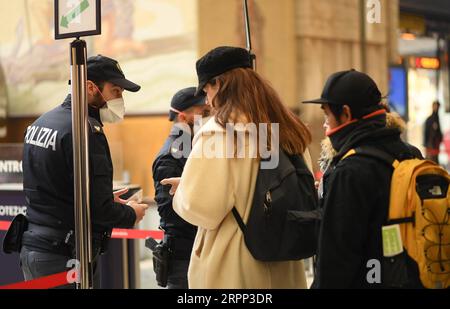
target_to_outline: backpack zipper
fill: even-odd
[[[266,192],[264,206],[264,211],[265,215],[269,216],[271,214],[272,208],[271,204],[272,200],[272,198],[270,190]]]

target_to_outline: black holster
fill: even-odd
[[[111,237],[112,230],[107,232],[103,233],[101,237],[100,243],[99,254],[101,255],[105,254],[108,250]]]
[[[166,287],[168,279],[170,262],[170,257],[171,253],[169,247],[164,243],[159,243],[151,237],[146,240],[146,247],[150,249],[153,253],[153,265],[156,277],[157,284],[161,287]]]
[[[14,252],[20,252],[22,245],[22,238],[24,233],[28,227],[28,222],[27,217],[22,214],[18,214],[13,220],[4,238],[3,243],[3,253],[10,254]]]

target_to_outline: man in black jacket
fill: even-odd
[[[181,177],[185,165],[191,150],[191,144],[193,136],[194,122],[195,117],[204,117],[209,115],[209,109],[205,102],[205,94],[195,95],[196,88],[194,87],[183,89],[176,93],[172,99],[169,120],[175,122],[169,135],[165,143],[154,162],[152,167],[155,190],[156,195],[155,200],[158,206],[158,211],[161,218],[160,223],[160,227],[164,230],[165,234],[163,242],[170,250],[170,264],[167,284],[169,289],[188,289],[187,275],[188,267],[193,244],[197,230],[197,228],[185,221],[174,212],[172,205],[172,201],[173,197],[170,193],[170,186],[162,186],[161,181],[168,178]]]
[[[414,157],[418,151],[400,140],[400,130],[386,128],[386,112],[380,104],[382,98],[377,86],[373,80],[366,74],[353,70],[334,73],[328,80],[320,99],[303,102],[321,104],[325,115],[325,126],[333,147],[337,153],[323,177],[323,194],[321,198],[321,206],[324,211],[320,229],[315,279],[313,287],[318,288],[375,288],[384,287],[382,280],[371,280],[368,275],[374,261],[382,262],[383,257],[382,238],[382,227],[387,220],[388,214],[392,168],[375,158],[355,155],[344,157],[349,151],[358,147],[373,147],[400,160]],[[378,278],[382,277],[380,272]]]
[[[75,258],[74,237],[74,196],[71,97],[69,94],[62,104],[38,118],[28,129],[25,136],[23,158],[24,190],[27,203],[28,230],[24,232],[20,255],[21,265],[26,280],[66,271],[68,261]],[[94,287],[99,287],[98,274],[95,263],[98,255],[104,251],[113,228],[131,228],[143,218],[147,205],[122,200],[119,196],[125,192],[123,191],[113,193],[113,168],[108,143],[102,127],[104,122],[116,123],[124,118],[124,105],[122,94],[124,90],[135,92],[139,90],[139,86],[126,79],[116,60],[101,56],[95,56],[87,60],[88,123],[90,200],[93,242],[92,246],[94,266]]]

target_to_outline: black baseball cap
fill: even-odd
[[[334,105],[348,105],[351,107],[367,107],[380,104],[382,98],[381,94],[374,80],[366,74],[352,69],[351,70],[336,72],[329,77],[323,89],[321,98],[313,100],[303,101],[303,103],[327,104]]]
[[[196,106],[201,106],[206,104],[205,99],[205,95],[202,91],[200,94],[196,95],[196,87],[191,87],[180,90],[173,97],[171,103],[171,109],[169,113],[169,120],[174,121],[178,113],[186,110],[191,107]]]
[[[214,49],[209,52],[197,61],[196,67],[198,78],[198,85],[196,95],[203,91],[203,89],[208,82],[215,77],[236,68],[253,68],[253,56],[245,49],[236,47],[222,46]]]
[[[110,82],[127,90],[133,92],[137,92],[142,87],[126,79],[124,74],[119,64],[116,60],[100,55],[88,57],[87,64],[87,79],[93,81],[105,81]]]

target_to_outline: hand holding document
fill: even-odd
[[[120,196],[121,196],[129,191],[128,187],[117,191],[113,192],[114,198],[114,202],[121,204],[126,204],[127,202],[127,200],[121,199]]]
[[[141,189],[138,191],[129,198],[128,198],[126,202],[128,203],[130,202],[134,202],[141,203],[143,199],[143,190]]]
[[[137,224],[142,220],[145,215],[146,210],[149,208],[149,205],[142,202],[143,198],[143,191],[142,189],[138,191],[125,201],[127,206],[130,206],[134,210],[136,215],[136,219],[135,224]]]
[[[143,198],[143,190],[141,189],[132,195],[132,196],[125,200],[119,197],[127,193],[129,190],[128,188],[124,188],[117,191],[113,192],[114,197],[114,201],[121,204],[126,205],[130,204],[131,202],[140,203],[142,202]]]

